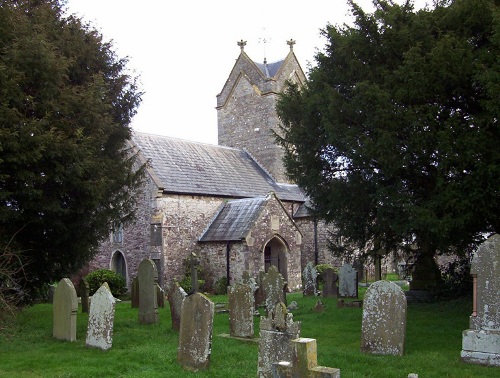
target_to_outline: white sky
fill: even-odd
[[[285,58],[289,50],[286,40],[295,39],[294,51],[306,74],[317,49],[322,49],[327,41],[320,36],[320,30],[329,23],[333,25],[348,23],[352,20],[345,0],[310,0],[306,2],[290,0],[253,0],[249,2],[241,2],[237,0],[173,0],[68,0],[67,9],[92,25],[103,34],[105,41],[112,40],[119,57],[129,56],[128,68],[140,76],[141,88],[145,93],[132,125],[135,130],[190,140],[217,144],[217,124],[216,95],[221,91],[240,52],[237,42],[242,39],[248,42],[244,50],[253,61],[262,62],[265,55],[269,63]],[[357,0],[364,10],[371,10],[371,0]],[[415,0],[416,7],[424,6],[427,0]],[[261,42],[263,38],[269,41],[265,44]]]

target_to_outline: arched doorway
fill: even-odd
[[[264,268],[266,273],[271,265],[276,266],[281,274],[285,280],[288,280],[287,267],[287,254],[288,248],[285,242],[279,237],[275,236],[267,242],[264,248]]]
[[[111,269],[116,272],[116,273],[122,275],[127,281],[127,271],[125,258],[122,252],[120,251],[115,251],[112,258],[111,265]]]

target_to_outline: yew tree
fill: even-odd
[[[353,1],[349,1],[355,20],[353,25],[327,25],[322,32],[327,41],[325,49],[315,56],[316,65],[310,71],[307,85],[303,89],[289,83],[276,108],[283,123],[277,141],[285,150],[285,164],[289,176],[307,192],[319,216],[333,224],[346,242],[342,248],[347,254],[355,249],[371,252],[405,251],[413,256],[416,265],[414,289],[435,288],[439,278],[433,258],[436,254],[462,254],[481,240],[486,233],[500,231],[500,8],[495,0],[471,0],[437,1],[433,7],[416,11],[411,0],[399,5],[392,1],[374,0],[374,12],[366,12]]]
[[[2,0],[0,10],[0,243],[2,256],[13,255],[18,257],[1,260],[3,264],[12,264],[12,277],[0,276],[0,286],[14,288],[14,282],[31,295],[45,283],[49,283],[76,272],[91,259],[100,240],[110,234],[110,224],[125,221],[134,214],[134,192],[140,185],[143,169],[136,163],[136,157],[126,146],[131,133],[130,123],[142,96],[135,77],[130,75],[127,66],[127,59],[118,57],[112,47],[95,29],[78,18],[65,13],[63,2],[56,0]]]

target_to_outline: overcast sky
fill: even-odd
[[[325,47],[326,41],[320,34],[320,30],[329,23],[333,25],[351,23],[352,19],[345,0],[311,0],[306,2],[290,0],[253,0],[249,2],[241,2],[237,0],[193,0],[189,1],[143,0],[67,0],[68,11],[89,22],[102,33],[106,41],[112,40],[119,57],[129,56],[130,61],[128,67],[140,76],[141,88],[145,93],[132,125],[135,130],[190,140],[217,144],[217,126],[216,95],[221,91],[240,52],[237,42],[242,39],[248,42],[244,50],[253,61],[262,62],[265,56],[270,63],[284,58],[290,50],[285,41],[295,39],[294,51],[306,74],[316,51]],[[357,0],[367,10],[371,9],[371,0]],[[426,0],[415,0],[416,7],[425,6]]]

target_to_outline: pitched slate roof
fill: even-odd
[[[255,65],[259,68],[266,78],[271,78],[275,76],[280,68],[284,61],[284,59],[276,62],[262,64],[260,63],[254,62]]]
[[[226,197],[241,198],[265,196],[270,192],[275,192],[279,199],[302,202],[306,199],[297,185],[279,184],[245,151],[232,148],[184,140],[163,136],[144,133],[134,132],[132,136],[132,143],[138,148],[145,159],[149,161],[158,185],[164,192],[197,195],[210,195]]]
[[[227,201],[200,238],[200,242],[215,241],[239,241],[245,238],[255,222],[258,216],[266,204],[268,199],[264,197],[251,198]]]

